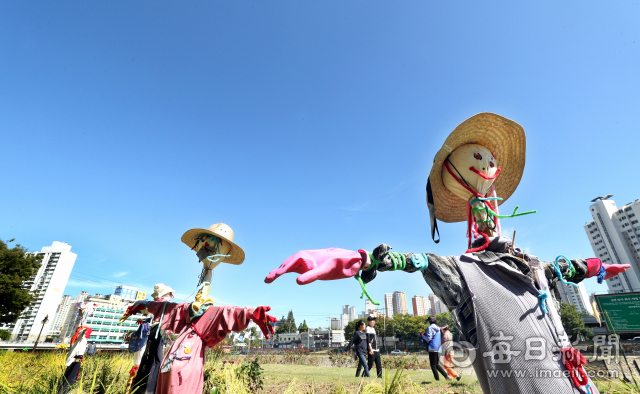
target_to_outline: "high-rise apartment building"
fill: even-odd
[[[369,315],[373,315],[375,311],[375,305],[368,299],[366,299],[365,302],[365,313]]]
[[[577,287],[572,285],[568,285],[558,281],[558,287],[561,297],[562,302],[565,302],[576,307],[579,313],[586,313],[593,315],[594,313],[585,288],[583,283],[579,283]]]
[[[43,247],[41,251],[33,253],[41,257],[41,265],[37,273],[28,280],[23,283],[23,288],[29,289],[34,295],[35,299],[15,323],[11,323],[0,327],[12,333],[11,339],[21,341],[36,341],[41,330],[43,335],[47,335],[54,322],[56,312],[76,259],[77,255],[71,252],[71,246],[65,243],[54,241],[51,246]],[[43,327],[42,322],[48,315],[48,321]]]
[[[60,304],[58,305],[54,319],[48,334],[54,336],[60,336],[62,328],[65,322],[70,310],[76,310],[75,306],[76,300],[72,297],[68,295],[64,295],[61,300]]]
[[[90,297],[90,294],[88,292],[84,291],[81,292],[75,296],[75,300],[80,303],[85,301],[86,299],[86,298]]]
[[[448,310],[442,301],[436,296],[434,294],[430,294],[429,296],[429,300],[431,305],[431,314],[436,315],[445,312],[449,311]]]
[[[356,319],[356,311],[355,306],[350,306],[349,309],[349,321],[357,320]]]
[[[119,285],[121,286],[117,286],[115,290],[114,295],[118,296],[124,299],[132,300],[136,300],[137,298],[136,297],[138,292],[138,288],[136,287],[127,286],[123,285]]]
[[[412,298],[413,312],[414,316],[424,316],[429,315],[430,307],[430,301],[426,297],[417,295]]]
[[[391,318],[394,316],[393,301],[393,294],[391,293],[386,293],[384,296],[384,302],[385,312],[387,316],[387,317]]]
[[[348,314],[343,313],[340,315],[341,319],[341,329],[343,329],[347,326],[349,322],[349,318]]]
[[[404,292],[399,291],[395,291],[393,294],[393,309],[394,315],[399,314],[407,314],[408,312],[407,307],[406,296]]]
[[[593,220],[585,224],[584,228],[596,257],[601,259],[603,263],[614,264],[630,264],[631,268],[616,276],[606,280],[610,293],[636,292],[640,290],[640,199],[618,208],[613,200],[607,198],[598,197],[595,203],[590,206],[590,210]]]

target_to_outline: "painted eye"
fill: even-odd
[[[474,158],[478,160],[481,160],[482,158],[481,154],[479,153],[474,153]]]
[[[494,164],[491,160],[490,163],[489,162],[491,168],[495,167],[494,166]]]

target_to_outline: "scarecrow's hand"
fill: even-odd
[[[366,260],[367,255],[365,251],[359,252],[336,248],[328,248],[330,249],[310,250],[304,250],[297,253],[287,259],[278,269],[271,271],[265,279],[265,283],[270,283],[280,276],[286,273],[295,272],[301,274],[297,279],[298,285],[304,285],[312,282],[316,280],[332,280],[348,278],[356,275],[359,271],[362,265],[363,255]]]
[[[626,271],[626,269],[630,268],[632,266],[628,264],[617,264],[613,265],[607,264],[602,264],[604,265],[606,274],[604,279],[606,280]]]
[[[600,272],[601,267],[604,267],[606,273],[604,279],[606,280],[626,271],[626,270],[632,266],[628,264],[606,264],[602,263],[600,259],[596,258],[590,258],[586,260],[588,271],[586,278],[590,277],[597,276]]]
[[[254,312],[251,318],[259,327],[267,339],[269,339],[270,335],[274,333],[273,325],[272,327],[271,323],[276,323],[277,318],[266,313],[272,309],[268,306],[260,306],[255,308]]]

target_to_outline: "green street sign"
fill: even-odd
[[[640,332],[640,292],[635,292],[631,293],[622,293],[616,294],[594,295],[602,312],[601,321],[606,323],[607,330],[611,332],[615,331],[620,333],[629,332]]]

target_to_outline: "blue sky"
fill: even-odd
[[[242,266],[221,265],[214,271],[213,296],[218,304],[271,305],[277,317],[292,309],[297,319],[322,325],[345,304],[365,307],[355,279],[298,286],[292,273],[269,285],[262,283],[265,275],[297,250],[333,247],[371,249],[384,242],[401,251],[459,254],[465,250],[464,224],[441,224],[442,243],[435,245],[430,239],[424,190],[433,157],[455,125],[477,112],[492,111],[521,123],[527,134],[527,165],[518,190],[502,208],[538,209],[538,214],[503,221],[504,229],[517,231],[516,244],[547,260],[561,254],[576,258],[594,255],[582,227],[590,218],[588,207],[592,198],[611,193],[618,206],[640,198],[637,179],[640,109],[640,4],[628,2],[379,2],[363,1],[283,2],[4,2],[0,7],[0,163],[4,171],[0,200],[0,239],[13,239],[34,251],[57,240],[69,242],[78,256],[66,295],[82,291],[110,293],[118,282],[150,290],[157,281],[172,285],[183,298],[194,290],[201,265],[179,238],[187,229],[225,222],[232,227],[248,258]],[[419,274],[391,273],[380,275],[368,288],[377,301],[385,293],[401,289],[409,297],[431,293]],[[586,290],[606,292],[606,287],[589,278]]]

